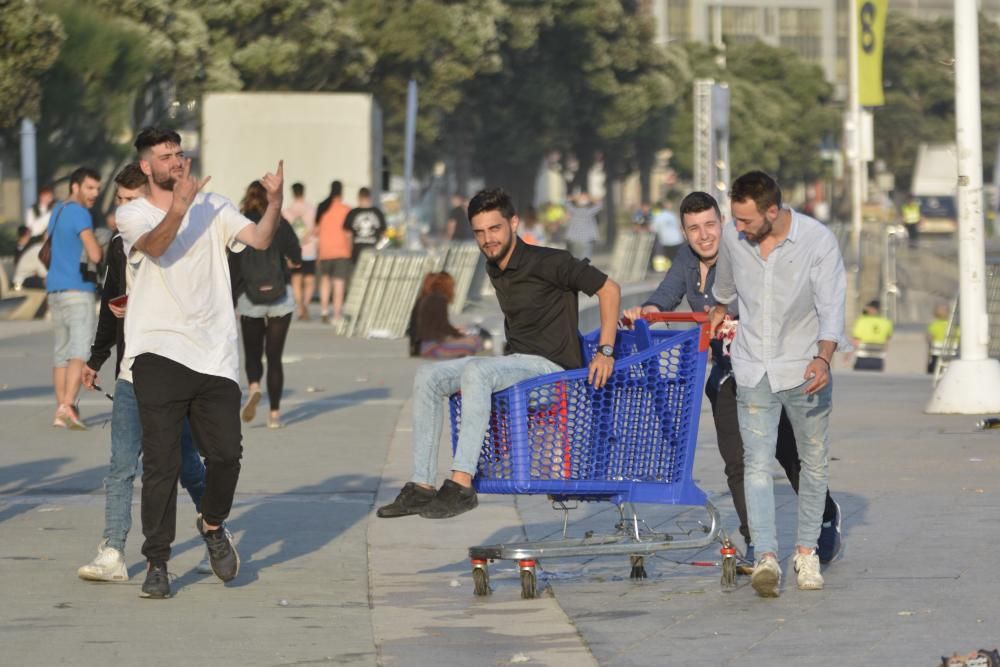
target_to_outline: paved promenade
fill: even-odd
[[[110,451],[110,401],[95,392],[85,394],[81,409],[91,430],[71,433],[51,427],[50,333],[45,323],[0,323],[0,598],[0,665],[298,665],[475,666],[508,665],[935,665],[942,655],[1000,646],[1000,582],[992,557],[1000,546],[1000,431],[977,432],[974,417],[924,415],[930,381],[915,372],[859,375],[843,369],[836,372],[831,485],[845,515],[845,553],[825,571],[827,586],[822,592],[800,592],[786,580],[779,600],[758,600],[743,577],[735,591],[721,592],[718,569],[687,564],[718,559],[717,549],[665,553],[647,560],[648,580],[630,582],[628,559],[611,557],[542,561],[543,597],[524,601],[512,563],[492,565],[493,596],[475,599],[465,551],[469,545],[558,532],[560,518],[541,497],[480,496],[480,509],[451,521],[377,520],[372,508],[391,499],[410,473],[410,386],[417,362],[408,358],[402,341],[344,340],[318,324],[293,324],[286,352],[285,430],[267,430],[261,418],[244,430],[244,467],[230,524],[244,562],[239,577],[228,585],[193,572],[204,550],[193,526],[194,509],[182,493],[172,570],[174,599],[154,602],[138,598],[143,571],[137,492],[127,553],[131,582],[96,585],[78,580],[75,569],[93,558],[104,520],[103,480]],[[736,527],[705,402],[694,471],[701,487],[712,494],[729,531]],[[777,478],[783,567],[787,565],[794,535],[794,496],[784,479]],[[653,507],[649,523],[673,530],[695,530],[703,514],[698,508]],[[919,369],[920,338],[902,336],[889,369]],[[583,523],[607,529],[615,512],[596,504],[579,511]],[[100,381],[113,386],[107,370]]]

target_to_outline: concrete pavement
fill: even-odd
[[[896,346],[901,372],[863,375],[841,370],[836,374],[831,487],[845,514],[845,555],[826,569],[827,590],[807,593],[785,584],[779,600],[758,600],[743,579],[735,592],[721,592],[718,569],[686,564],[717,559],[717,549],[665,553],[646,561],[650,579],[631,583],[627,558],[580,558],[542,563],[543,597],[522,601],[513,564],[493,563],[493,596],[475,599],[465,549],[472,544],[552,534],[561,524],[543,497],[480,496],[480,509],[451,521],[376,520],[372,508],[392,498],[410,471],[409,393],[415,367],[400,341],[344,340],[318,324],[293,324],[286,352],[285,430],[270,431],[259,421],[244,430],[244,466],[231,524],[244,563],[239,577],[228,585],[193,572],[203,550],[193,525],[193,506],[182,497],[172,570],[173,600],[143,601],[137,492],[127,556],[132,581],[127,584],[91,584],[76,579],[76,568],[92,559],[103,526],[103,478],[108,460],[110,402],[98,394],[86,394],[81,409],[91,429],[81,434],[51,428],[50,334],[44,323],[0,323],[0,595],[0,664],[21,665],[175,664],[209,661],[222,665],[589,665],[934,665],[942,655],[1000,646],[1000,587],[989,556],[1000,546],[998,486],[1000,433],[974,431],[975,418],[923,415],[931,386],[919,370],[919,339]],[[713,494],[729,530],[736,528],[706,403],[703,409],[695,471],[701,487]],[[649,522],[676,531],[697,530],[698,508],[653,507]],[[777,477],[783,566],[794,536],[794,497],[786,482]],[[578,511],[582,524],[607,528],[613,511],[597,504]]]

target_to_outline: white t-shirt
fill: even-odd
[[[126,258],[136,268],[125,319],[125,352],[122,367],[131,369],[134,358],[143,353],[153,353],[173,360],[199,373],[224,377],[239,383],[238,336],[233,304],[226,248],[239,253],[245,246],[235,238],[244,227],[253,223],[242,215],[228,199],[212,193],[199,193],[182,222],[176,237],[161,257],[149,257],[133,248],[136,241],[159,224],[167,214],[142,197],[117,210],[117,224],[123,239]]]

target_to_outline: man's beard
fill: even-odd
[[[154,184],[160,188],[167,191],[173,191],[176,180],[168,173],[164,176],[160,176],[153,172],[152,177]]]
[[[773,231],[773,224],[765,218],[764,223],[759,231],[753,235],[747,235],[747,240],[753,243],[758,243],[767,237]]]
[[[507,242],[501,245],[495,256],[490,256],[482,246],[481,251],[488,261],[495,263],[504,258],[508,253],[514,242],[513,232]]]

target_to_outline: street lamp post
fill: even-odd
[[[967,0],[955,0],[955,63],[956,133],[958,160],[958,178],[960,297],[960,358],[949,363],[926,408],[928,413],[945,414],[976,414],[1000,412],[1000,362],[988,357],[989,331],[986,307],[981,122],[978,23],[976,4]]]

